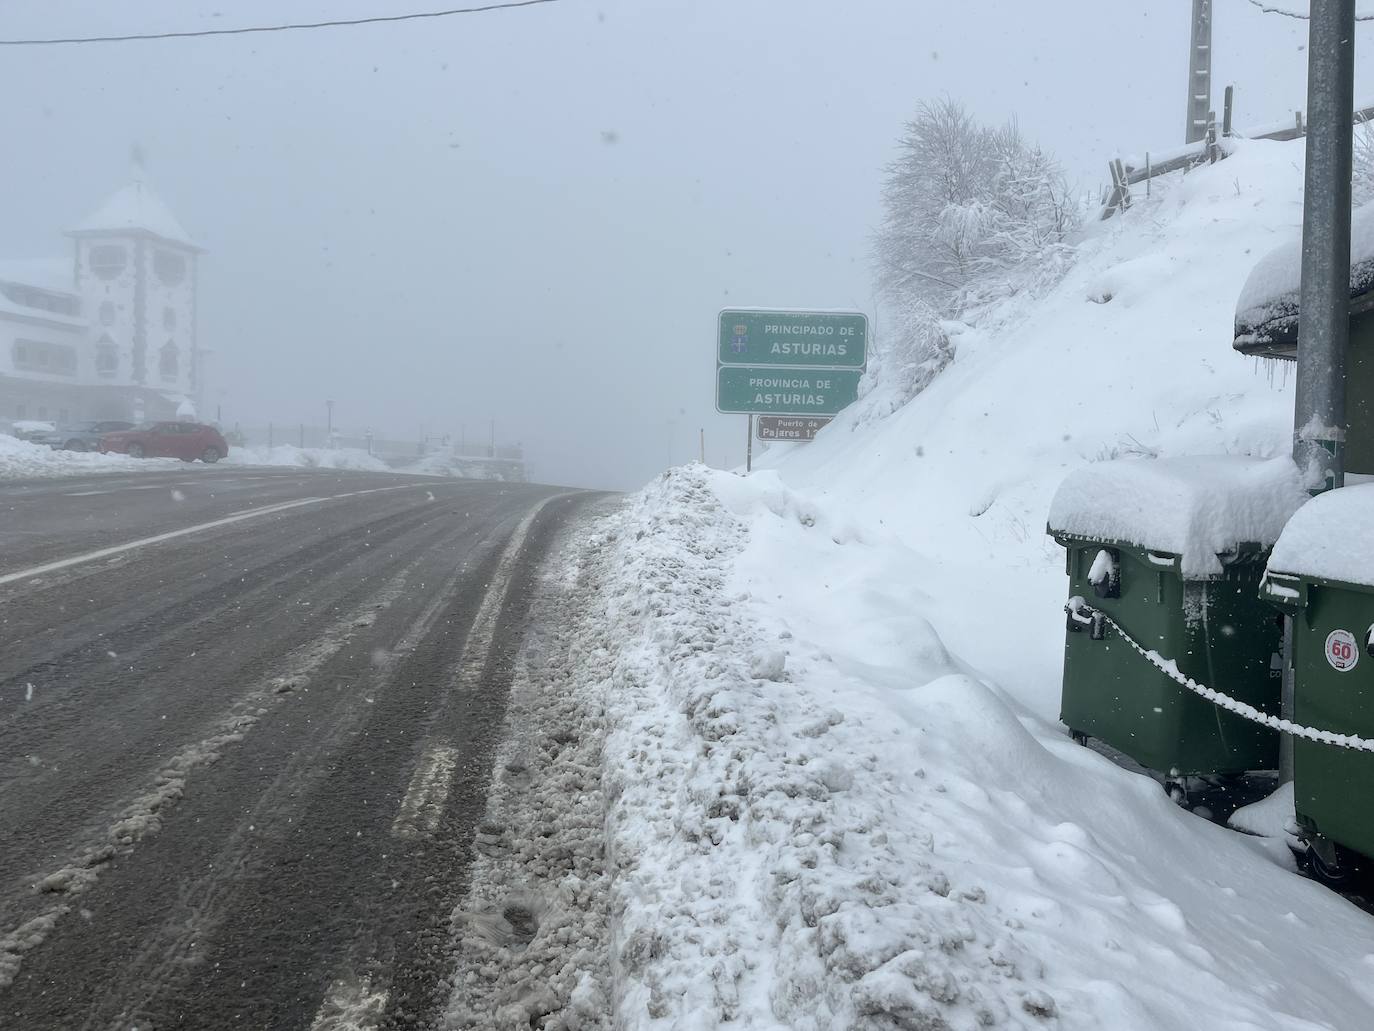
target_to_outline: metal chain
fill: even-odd
[[[1157,652],[1146,649],[1131,637],[1118,622],[1104,612],[1083,604],[1081,599],[1075,599],[1079,604],[1066,606],[1066,610],[1077,622],[1088,622],[1082,618],[1082,614],[1099,617],[1108,624],[1141,656],[1179,685],[1207,700],[1245,719],[1287,734],[1320,743],[1365,752],[1374,752],[1374,740],[1303,726],[1263,712],[1248,704],[1200,684],[1180,672],[1175,660],[1165,658]]]

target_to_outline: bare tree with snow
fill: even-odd
[[[953,355],[941,320],[970,317],[987,304],[1024,289],[1039,289],[1057,280],[1068,264],[1067,236],[1079,225],[1080,213],[1063,171],[1051,154],[1025,139],[1014,120],[999,127],[984,126],[959,102],[947,97],[921,103],[898,142],[899,156],[887,167],[883,190],[884,218],[876,236],[874,251],[879,288],[894,323],[886,343],[886,375],[895,375],[905,398],[923,388]]]

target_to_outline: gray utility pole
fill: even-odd
[[[1310,20],[1305,186],[1301,262],[1301,280],[1295,399],[1294,458],[1311,491],[1318,492],[1343,486],[1344,465],[1346,356],[1349,334],[1354,51],[1353,42],[1355,0],[1312,0]]]
[[[1308,113],[1294,426],[1294,459],[1309,491],[1318,493],[1344,486],[1346,360],[1350,313],[1351,213],[1355,0],[1311,0],[1308,55]],[[1285,618],[1282,716],[1293,719],[1292,618]],[[1280,778],[1283,783],[1293,779],[1292,737],[1281,736]]]
[[[1203,140],[1206,136],[1211,108],[1212,30],[1212,0],[1193,0],[1188,86],[1188,118],[1184,142],[1191,143]]]

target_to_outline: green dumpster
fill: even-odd
[[[1282,619],[1257,596],[1269,550],[1289,516],[1307,500],[1291,462],[1211,457],[1103,462],[1076,471],[1063,482],[1052,503],[1048,531],[1067,552],[1069,600],[1060,716],[1076,737],[1099,739],[1144,766],[1173,777],[1277,768],[1278,734],[1213,704],[1176,682],[1129,642],[1176,664],[1180,674],[1266,712],[1278,714],[1281,690]]]
[[[1264,597],[1293,617],[1294,722],[1303,727],[1374,740],[1374,546],[1374,484],[1365,484],[1322,493],[1296,514],[1275,547],[1263,585]],[[1374,753],[1294,736],[1293,764],[1295,809],[1300,831],[1329,873],[1349,865],[1343,850],[1374,858]]]

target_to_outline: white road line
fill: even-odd
[[[307,505],[318,504],[331,498],[309,498],[236,513],[223,518],[105,548],[8,574],[0,576],[0,585],[31,578],[73,566],[90,562],[144,547],[252,518]]]
[[[310,1027],[310,1031],[371,1031],[376,1028],[384,1012],[390,991],[385,987],[373,988],[370,975],[365,975],[360,979],[352,977],[333,982]]]
[[[489,663],[499,615],[510,589],[510,574],[519,557],[533,522],[550,502],[569,495],[563,493],[546,498],[529,511],[512,534],[499,560],[468,635],[460,663],[459,685],[464,688],[475,686]],[[391,829],[392,836],[407,840],[430,836],[438,826],[457,765],[458,751],[450,746],[431,742],[425,746]]]
[[[152,485],[146,485],[123,487],[104,490],[99,490],[65,493],[64,497],[82,497],[153,490],[163,490],[168,488],[162,483]]]
[[[437,827],[450,791],[459,753],[455,748],[430,744],[426,749],[416,769],[391,830],[393,837],[409,840],[431,835]]]
[[[239,511],[222,518],[105,548],[0,576],[0,585],[32,578],[77,565],[87,563],[174,539],[250,519],[309,505],[363,495],[417,487],[422,484],[408,484],[400,486],[349,492],[330,496],[309,498]]]

